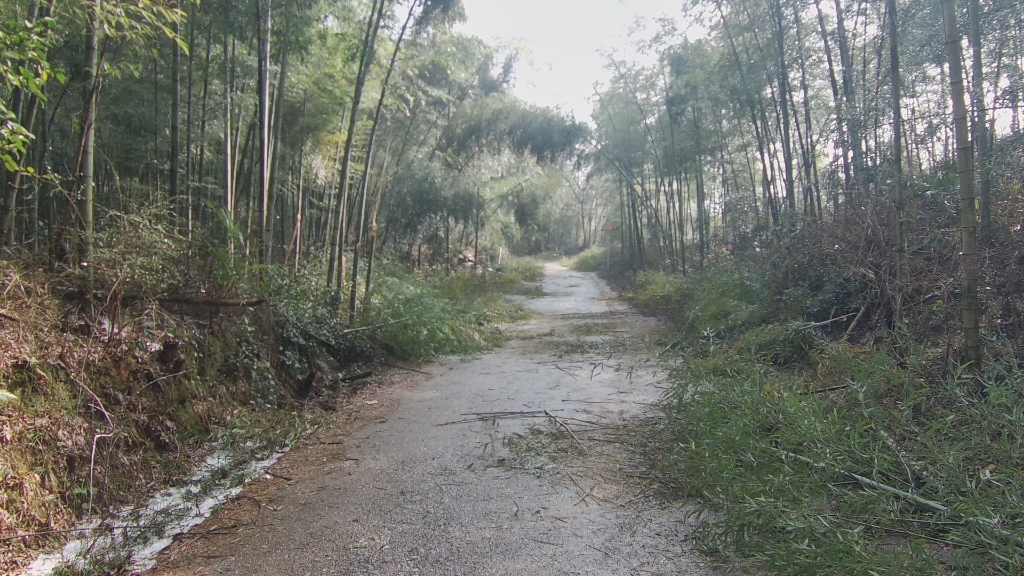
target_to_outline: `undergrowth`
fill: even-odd
[[[741,559],[780,574],[1016,574],[1024,571],[1024,402],[1024,380],[1013,348],[990,348],[986,372],[976,375],[935,359],[934,349],[907,344],[916,328],[897,323],[888,342],[868,332],[846,333],[853,316],[835,322],[821,321],[811,309],[821,304],[792,296],[787,284],[758,261],[729,258],[684,277],[655,273],[639,273],[631,296],[642,308],[667,316],[673,323],[671,389],[665,398],[663,428],[652,445],[652,461],[675,494],[696,499],[703,521],[695,539],[704,550]],[[921,322],[929,313],[927,308],[906,322]],[[823,289],[818,301],[830,301]]]
[[[1024,404],[1018,391],[1024,382],[1016,371],[1005,371],[982,388],[961,378],[929,384],[911,369],[898,367],[886,353],[845,344],[819,342],[797,365],[780,368],[754,353],[725,348],[685,363],[673,373],[674,386],[665,408],[669,421],[661,458],[662,470],[673,477],[686,495],[698,497],[711,514],[698,537],[704,548],[759,560],[775,572],[788,574],[945,573],[1019,573],[1024,564],[1013,540],[1024,534],[1024,476],[1021,472]],[[910,500],[855,481],[851,473],[943,505],[951,511],[937,513]]]
[[[622,258],[620,253],[613,248],[609,256],[607,247],[602,246],[594,246],[574,256],[565,258],[563,262],[573,269],[582,272],[599,272],[612,278],[624,278],[631,275],[631,270],[627,262]]]
[[[229,449],[266,451],[290,445],[316,425],[336,400],[357,385],[345,377],[376,367],[389,357],[407,360],[478,351],[504,342],[502,324],[523,318],[524,312],[501,295],[525,280],[537,280],[541,272],[535,264],[515,262],[488,276],[415,272],[383,258],[377,265],[371,300],[361,306],[359,324],[350,327],[339,296],[323,286],[321,266],[311,265],[296,274],[281,268],[237,266],[230,252],[208,242],[188,250],[188,241],[146,220],[110,214],[97,262],[94,292],[84,292],[77,271],[52,272],[37,262],[9,257],[0,262],[0,519],[0,534],[8,538],[0,549],[0,573],[17,572],[38,551],[60,545],[77,520],[141,501],[195,467],[214,444]],[[253,306],[197,305],[180,301],[193,296],[249,300]],[[151,240],[169,249],[153,252]]]
[[[298,277],[288,274],[272,276],[271,287],[281,314],[282,331],[290,343],[304,350],[317,343],[328,343],[336,359],[345,362],[373,360],[384,354],[405,360],[474,352],[501,344],[506,340],[502,325],[525,318],[524,311],[504,297],[523,281],[537,281],[542,274],[538,265],[527,262],[512,262],[499,271],[483,276],[467,271],[460,271],[449,275],[407,269],[404,265],[385,260],[378,265],[370,301],[362,304],[359,327],[369,330],[353,332],[345,314],[336,312],[335,293],[317,280],[324,275],[320,267],[309,267]]]

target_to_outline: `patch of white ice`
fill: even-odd
[[[240,493],[245,483],[262,474],[286,452],[275,452],[265,459],[253,460],[234,470],[230,469],[234,456],[229,450],[217,450],[207,457],[183,487],[170,487],[156,494],[143,506],[121,508],[102,521],[94,519],[81,522],[76,528],[89,536],[66,543],[62,550],[41,555],[28,568],[23,576],[48,576],[60,566],[86,567],[92,560],[114,557],[126,559],[132,573],[140,573],[153,568],[157,554],[172,543],[175,536],[186,532],[206,519],[224,502]]]

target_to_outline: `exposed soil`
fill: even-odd
[[[541,286],[545,296],[523,300],[534,316],[516,327],[519,336],[503,349],[472,357],[450,359],[412,371],[392,372],[385,382],[357,394],[339,414],[335,424],[282,458],[267,478],[251,483],[240,496],[164,552],[154,575],[219,574],[711,574],[720,573],[690,548],[687,509],[660,502],[648,495],[649,482],[628,447],[629,421],[641,417],[660,393],[656,368],[644,352],[647,335],[655,323],[628,310],[594,274],[573,272],[549,263]]]

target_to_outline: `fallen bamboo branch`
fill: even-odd
[[[269,476],[288,482],[294,481],[294,479],[290,477],[283,475],[277,474],[268,470],[264,472]]]
[[[363,327],[344,330],[337,335],[344,336],[351,334],[377,329],[400,323],[413,319],[410,317],[400,319],[375,325]]]
[[[150,381],[139,389],[140,392],[146,388],[151,385],[170,378],[182,375],[186,373],[185,371],[182,371],[162,376],[154,379]]]
[[[561,409],[553,410],[517,411],[507,411],[472,413],[461,413],[460,416],[472,416],[472,418],[441,423],[435,426],[445,426],[449,425],[501,419],[528,418],[554,418],[559,425],[565,426],[565,421],[578,423],[590,426],[594,429],[622,430],[622,426],[610,426],[591,421],[568,417],[556,417],[550,413],[555,412],[564,411]]]
[[[554,421],[558,425],[564,428],[577,443],[583,451],[585,453],[590,453],[573,431],[569,427],[567,424],[546,410],[543,412]]]
[[[862,306],[856,317],[846,331],[842,340],[846,340],[851,334],[861,320],[867,309],[867,306]]]
[[[586,499],[589,497],[596,500],[596,497],[592,495],[593,491],[598,485],[596,482],[589,490],[584,493],[582,497],[573,505],[575,506],[581,503],[586,503]]]
[[[216,526],[200,532],[196,532],[190,535],[196,537],[201,537],[211,535],[221,535],[226,534],[228,530],[234,530],[240,527],[237,523],[231,523],[233,524],[222,526]]]
[[[397,320],[371,326],[343,330],[336,335],[340,337],[362,332],[381,328],[410,320],[412,318],[405,318]],[[338,344],[318,335],[302,325],[301,329],[311,338],[330,349],[335,350],[339,348]]]
[[[893,533],[901,534],[912,537],[924,539],[949,545],[960,546],[966,546],[970,548],[975,548],[966,543],[950,540],[946,540],[922,534],[895,528],[881,526],[864,522],[850,518],[841,516],[835,516],[836,518],[859,525]]]
[[[917,480],[933,481],[928,473],[923,470],[923,466],[911,455],[904,450],[887,431],[879,429],[877,431],[883,440],[897,455],[903,464],[908,474],[910,481],[910,485],[917,486]]]
[[[594,550],[599,552],[604,555],[610,558],[615,558],[613,555],[606,551],[602,549],[589,544],[586,544],[586,546]]]
[[[493,417],[518,416],[539,415],[548,415],[549,410],[534,410],[532,411],[506,411],[484,412],[462,413],[459,415],[464,416]],[[561,409],[551,411],[562,411]]]
[[[21,324],[21,320],[14,316],[3,312],[0,312],[0,318],[6,319],[20,325]]]
[[[371,377],[374,375],[373,371],[366,371],[355,374],[339,378],[338,382],[343,383],[347,383],[364,379]]]
[[[99,398],[90,388],[77,378],[71,376],[70,379],[88,393],[96,401],[97,405],[96,407],[102,412],[108,424],[111,428],[115,428],[111,417],[109,413],[105,408],[102,402]]]
[[[92,441],[92,448],[90,457],[89,472],[88,497],[87,512],[90,516],[92,513],[92,508],[94,496],[94,476],[96,449],[97,441],[102,438],[110,438],[114,436],[111,432],[110,434],[95,434]]]
[[[905,491],[878,482],[857,474],[814,461],[806,457],[790,452],[776,448],[770,446],[770,449],[780,454],[785,458],[791,458],[816,468],[834,471],[855,481],[866,487],[897,496],[921,508],[931,512],[945,514],[965,524],[975,524],[990,530],[996,535],[1012,544],[1018,554],[1024,555],[1024,540],[1009,531],[999,528],[995,521],[986,518],[965,516],[938,502],[926,499]]]
[[[816,462],[806,457],[787,451],[775,448],[770,448],[786,458],[790,458],[820,469],[830,469],[867,487],[901,497],[924,509],[937,513],[949,513],[950,509],[942,504],[937,502],[925,499],[905,491],[885,485],[865,477],[837,468],[832,468],[825,464]]]
[[[826,321],[816,323],[812,323],[801,326],[800,329],[810,329],[829,325],[836,322],[845,322],[849,317],[855,315],[852,313],[846,315],[837,317]]]
[[[0,537],[0,542],[6,542],[14,540],[32,538],[42,536],[79,532],[90,532],[103,528],[100,526],[92,526],[90,527],[76,528],[56,530],[51,530],[32,533],[20,534],[10,536]]]
[[[844,384],[835,386],[817,389],[810,391],[803,391],[798,394],[804,395],[816,394],[834,391],[849,388],[851,384]]]
[[[505,418],[546,418],[546,411],[540,410],[535,411],[521,411],[470,413],[463,413],[459,416],[472,416],[474,417],[461,420],[445,422],[435,426],[442,426],[500,419]]]
[[[403,365],[391,363],[392,364],[387,364],[391,367],[410,372],[422,374],[430,376],[434,375],[430,373],[422,370],[408,367]]]
[[[161,303],[180,304],[203,306],[226,307],[254,307],[262,305],[265,301],[264,299],[218,299],[199,297],[165,297],[160,300]]]
[[[569,371],[563,368],[556,363],[555,362],[554,367],[557,369],[567,374],[575,380],[577,379],[577,377]]]
[[[562,416],[560,419],[567,422],[572,422],[590,426],[594,430],[602,429],[607,430],[622,430],[625,426],[617,425],[608,425],[586,420]]]

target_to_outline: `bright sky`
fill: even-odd
[[[468,22],[459,26],[459,30],[496,44],[509,44],[521,49],[522,56],[517,66],[515,93],[526,100],[540,105],[558,107],[567,112],[573,112],[578,120],[589,120],[592,107],[588,100],[594,94],[594,84],[610,77],[603,68],[607,60],[598,52],[615,50],[618,58],[634,59],[626,33],[637,19],[680,15],[683,0],[463,0]]]

